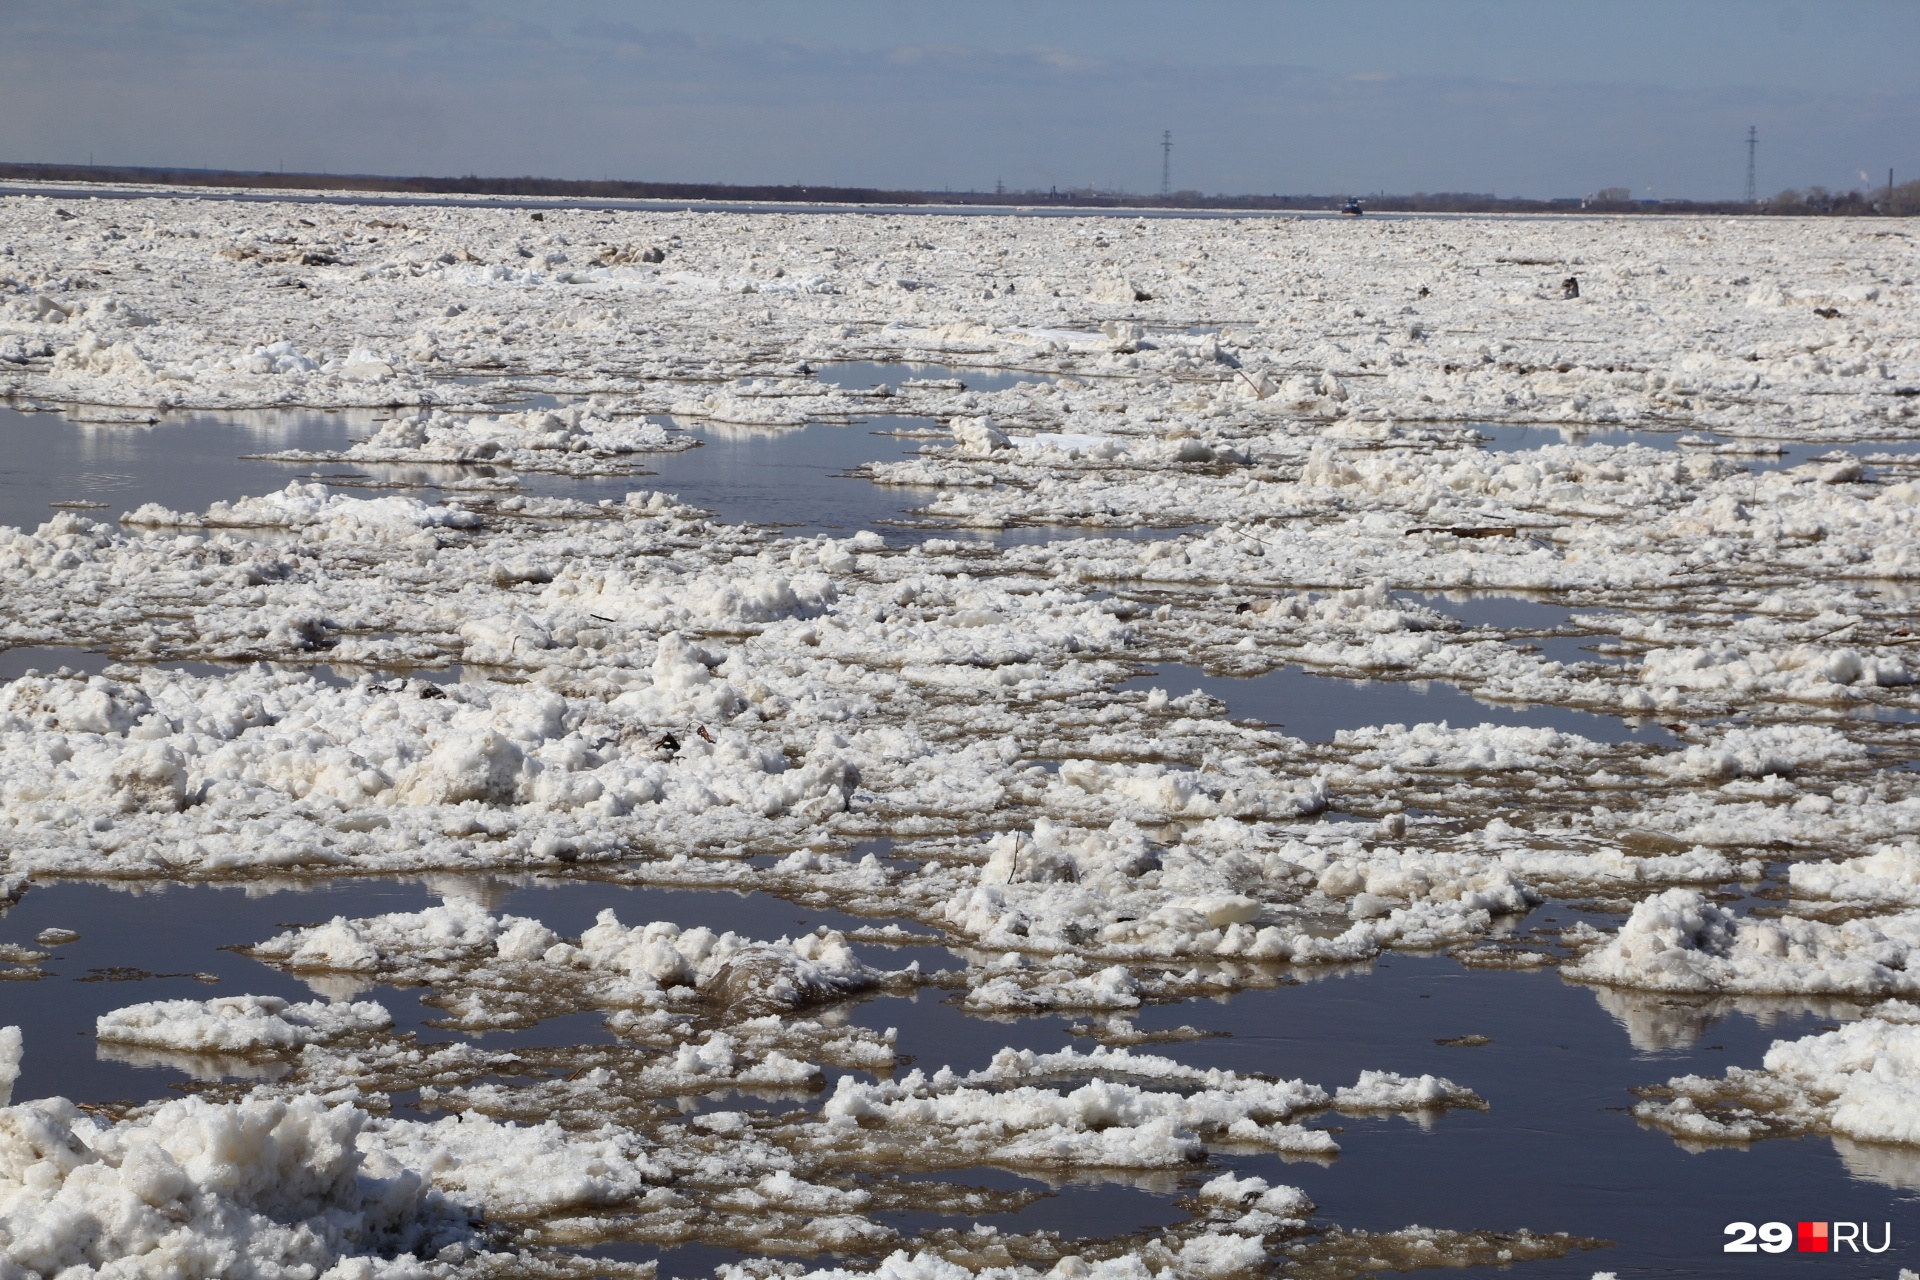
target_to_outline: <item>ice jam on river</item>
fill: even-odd
[[[0,1277],[888,1276],[889,1280],[1190,1280],[1511,1263],[1523,1274],[1586,1275],[1605,1242],[1545,1200],[1525,1220],[1422,1225],[1380,1202],[1363,1221],[1315,1203],[1326,1168],[1383,1159],[1363,1138],[1392,1115],[1459,1132],[1505,1106],[1480,1034],[1446,1039],[1445,1076],[1389,1047],[1331,1079],[1221,1064],[1202,1053],[1259,994],[1317,981],[1387,984],[1394,964],[1441,963],[1469,993],[1527,974],[1574,990],[1654,1057],[1722,1018],[1825,1020],[1708,1074],[1644,1073],[1602,1122],[1664,1152],[1814,1135],[1888,1188],[1920,1186],[1920,629],[1920,329],[1913,230],[1892,220],[1015,218],[215,201],[113,193],[0,197],[0,395],[25,434],[164,445],[183,415],[334,414],[352,433],[266,441],[270,481],[182,510],[132,472],[100,502],[79,473],[40,483],[31,442],[3,465],[28,477],[34,516],[0,531],[0,958],[10,993],[70,982],[83,947],[192,929],[193,884],[274,902],[252,933],[199,940],[213,973],[98,966],[79,1030],[147,1096],[89,1096],[33,1071],[74,1036],[18,1014],[0,1047]],[[824,426],[874,445],[827,480],[807,526],[721,514],[669,478],[719,441],[771,442]],[[111,884],[129,923],[23,919],[76,881]],[[1385,690],[1403,713],[1312,733],[1305,700]],[[637,896],[555,920],[502,904],[518,885]],[[300,890],[340,884],[423,898],[329,916]],[[1035,1217],[1051,1196],[1130,1209]],[[1230,690],[1291,678],[1250,715]],[[1447,691],[1447,717],[1421,717],[1421,690]]]

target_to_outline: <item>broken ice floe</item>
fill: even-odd
[[[878,1146],[918,1160],[951,1158],[916,1116],[950,1125],[955,1150],[1166,1162],[1196,1143],[1317,1143],[1278,1081],[1150,1081],[1144,1060],[1100,1062],[1097,1077],[832,1081],[852,1119],[665,1109],[683,1091],[820,1089],[831,1065],[891,1067],[892,1041],[826,1025],[835,1003],[893,983],[936,983],[982,1016],[1114,1010],[1273,982],[1279,968],[1450,946],[1475,963],[1567,963],[1615,1008],[1648,991],[1706,1001],[1906,995],[1908,842],[1920,835],[1920,796],[1909,778],[1914,489],[1900,458],[1828,457],[1755,475],[1731,455],[1595,441],[1490,455],[1472,424],[1558,422],[1816,441],[1910,432],[1915,348],[1894,334],[1910,294],[1907,248],[1851,228],[1582,224],[1581,299],[1558,298],[1566,230],[1451,222],[1361,242],[1306,223],[1112,223],[924,219],[907,244],[885,219],[442,208],[368,220],[364,208],[142,201],[142,227],[109,201],[8,200],[0,392],[127,416],[179,406],[407,405],[347,462],[607,474],[682,439],[645,422],[664,411],[778,432],[885,411],[946,423],[952,438],[869,475],[931,486],[918,520],[967,527],[1197,528],[1147,544],[1116,536],[972,550],[724,525],[658,494],[605,505],[470,489],[449,507],[296,487],[198,510],[145,509],[117,528],[71,513],[0,539],[7,644],[101,647],[120,659],[281,663],[218,675],[134,668],[12,681],[0,698],[7,872],[168,878],[524,867],[676,885],[752,885],[914,924],[953,948],[957,969],[909,978],[862,965],[848,936],[765,941],[675,926],[597,925],[575,941],[487,912],[338,922],[273,941],[317,983],[421,982],[454,1026],[519,1026],[566,1008],[603,1010],[620,1044],[522,1052],[415,1043],[371,1026],[329,1041],[289,1006],[221,1019],[287,1074],[244,1089],[298,1108],[300,1091],[407,1091],[460,1121],[365,1121],[474,1213],[575,1213],[507,1180],[511,1162],[606,1161],[577,1215],[625,1214],[624,1238],[860,1257],[898,1274],[1223,1275],[1285,1259],[1351,1275],[1394,1262],[1499,1262],[1566,1251],[1564,1239],[1306,1230],[1289,1189],[1206,1183],[1199,1217],[1159,1240],[1087,1244],[899,1232],[865,1215],[899,1186],[846,1178]],[[1441,680],[1477,698],[1655,719],[1680,747],[1408,718],[1317,743],[1226,720],[1215,701],[1119,688],[1160,660],[1250,677],[1285,664],[1344,679]],[[1529,591],[1605,618],[1611,662],[1555,661],[1525,629],[1469,629],[1394,596],[1405,590]],[[1839,1057],[1767,1066],[1812,1126],[1886,1133],[1875,1089]],[[808,376],[829,359],[980,363],[1034,372],[1008,386],[914,380],[860,394]],[[1370,1073],[1331,1100],[1473,1104],[1447,1081]],[[577,407],[486,415],[459,378],[485,373]],[[1525,933],[1530,908],[1569,897],[1627,922]],[[1727,911],[1714,893],[1793,894],[1776,919]],[[459,664],[469,679],[431,691],[392,672]],[[604,1240],[598,1219],[536,1228],[540,1240]],[[544,1148],[501,1122],[567,1116]],[[297,670],[320,661],[369,673],[340,689]],[[1513,258],[1515,234],[1555,266],[1552,280]],[[994,1138],[990,1098],[1024,1126]],[[1404,308],[1382,305],[1381,280],[1406,282]]]

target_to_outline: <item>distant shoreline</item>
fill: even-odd
[[[1280,213],[1337,214],[1350,198],[1312,195],[1205,195],[1193,191],[1158,197],[1099,191],[1037,192],[921,191],[822,186],[706,184],[536,178],[408,177],[51,164],[0,163],[0,183],[160,188],[228,192],[232,198],[313,197],[328,195],[425,199],[458,197],[535,202],[609,202],[644,207],[662,202],[728,206],[821,206],[886,209],[900,212],[1141,213],[1177,216]],[[1542,200],[1445,193],[1365,197],[1360,201],[1367,213],[1494,214],[1701,214],[1751,216],[1788,212],[1762,203],[1695,201],[1586,201],[1570,198]],[[1882,216],[1876,207],[1861,201],[1822,211],[1796,208],[1793,213]]]

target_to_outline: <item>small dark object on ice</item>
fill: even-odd
[[[680,746],[679,739],[673,734],[669,732],[664,734],[654,745],[656,750],[663,750],[668,753],[669,758],[678,753]]]
[[[656,264],[664,261],[666,256],[664,250],[654,245],[642,252],[639,260],[643,263]]]
[[[697,725],[696,730],[699,736],[708,743],[713,743],[715,740],[704,725]]]
[[[1569,276],[1562,282],[1563,297],[1569,299],[1577,298],[1581,295],[1577,277]]]
[[[531,219],[535,221],[544,221],[544,214],[541,212],[535,212],[531,214]]]
[[[1465,538],[1517,537],[1522,535],[1516,526],[1490,526],[1488,527],[1419,527],[1407,529],[1407,537],[1419,534],[1442,534]]]
[[[1835,319],[1840,318],[1842,314],[1837,308],[1831,307],[1818,307],[1814,308],[1814,315],[1827,319]]]
[[[1417,293],[1417,297],[1424,298],[1430,296],[1430,291],[1428,287],[1423,285],[1420,288]]]

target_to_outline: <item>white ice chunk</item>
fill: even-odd
[[[125,1006],[97,1017],[96,1036],[100,1041],[193,1053],[241,1055],[289,1050],[383,1029],[393,1024],[390,1013],[376,1001],[333,1005],[319,1002],[292,1004],[278,997],[244,995],[213,998],[207,1001],[171,1000]]]
[[[1676,888],[1640,901],[1617,934],[1562,971],[1578,981],[1665,991],[1725,994],[1816,994],[1879,997],[1920,992],[1920,975],[1909,970],[1909,959],[1920,945],[1920,913],[1828,924],[1792,916],[1738,919],[1697,890]]]

